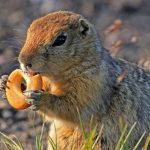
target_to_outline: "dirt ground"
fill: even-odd
[[[95,25],[98,32],[101,40],[104,46],[110,51],[113,56],[123,58],[129,61],[134,62],[142,66],[146,69],[150,69],[150,4],[148,0],[77,0],[73,1],[69,0],[14,0],[0,0],[0,75],[8,74],[14,69],[19,67],[17,61],[17,57],[20,49],[24,42],[26,35],[26,31],[30,23],[36,18],[44,15],[52,11],[59,10],[70,10],[79,13],[83,15],[91,21]],[[30,110],[17,111],[10,107],[6,101],[0,98],[0,131],[10,136],[11,138],[15,134],[24,144],[29,149],[33,148],[35,143],[35,131],[33,127],[33,123],[36,128],[36,132],[39,133],[41,130],[42,123],[42,119],[36,114]],[[44,132],[45,134],[44,138],[46,137],[48,128],[46,127]],[[4,149],[1,146],[0,144],[0,149]],[[48,123],[45,124],[48,126]]]

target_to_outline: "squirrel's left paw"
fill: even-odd
[[[35,111],[39,110],[40,108],[42,96],[43,95],[43,91],[39,90],[26,90],[26,92],[25,90],[23,94],[28,98],[26,98],[26,102],[31,105],[30,108]]]
[[[8,86],[6,86],[8,79],[8,75],[3,75],[2,77],[1,75],[0,84],[0,93],[2,93],[2,98],[6,99],[6,87]]]

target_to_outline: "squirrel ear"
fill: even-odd
[[[79,19],[79,27],[80,33],[84,38],[86,36],[89,30],[89,25],[87,21],[88,20],[83,19]]]

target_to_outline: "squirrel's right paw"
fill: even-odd
[[[36,111],[40,109],[41,101],[41,99],[43,95],[43,91],[39,90],[28,90],[24,91],[24,95],[28,98],[26,98],[26,102],[31,105],[30,108],[34,111]]]
[[[0,84],[0,91],[2,94],[2,98],[6,99],[6,84],[8,80],[8,75],[3,75],[2,77],[1,75]]]

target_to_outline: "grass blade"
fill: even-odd
[[[134,150],[136,150],[138,147],[140,143],[144,137],[146,133],[147,132],[144,132],[137,143],[133,149]]]
[[[80,113],[78,108],[77,107],[77,111],[79,118],[81,128],[84,138],[87,139],[87,135],[85,131],[81,117]]]
[[[119,148],[123,140],[125,133],[127,129],[127,125],[126,124],[122,132],[118,142],[116,146],[115,150],[119,150]]]
[[[92,146],[92,149],[94,149],[96,145],[96,144],[101,137],[103,128],[105,126],[102,125],[98,135]]]
[[[97,127],[95,127],[91,132],[87,138],[83,147],[84,150],[91,150],[91,147],[93,140]]]
[[[8,150],[24,150],[24,149],[21,143],[14,135],[15,138],[15,140],[16,138],[18,142],[19,141],[19,143],[17,143],[9,137],[1,132],[0,133],[1,137],[2,135],[1,141],[7,149]]]
[[[121,146],[120,150],[122,150],[129,137],[131,133],[135,127],[136,125],[136,121],[132,126],[127,135],[124,141],[123,142],[122,146]]]
[[[143,150],[147,150],[149,145],[150,145],[150,132],[149,134],[144,145],[144,146]]]
[[[48,141],[52,147],[53,150],[57,150],[57,147],[55,143],[49,135],[48,140]]]

